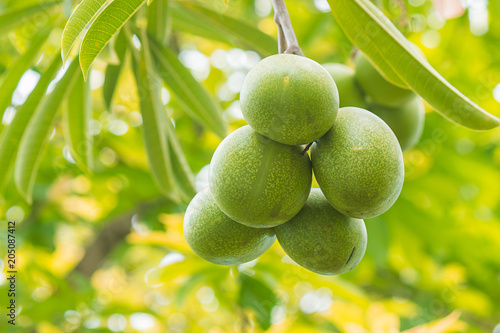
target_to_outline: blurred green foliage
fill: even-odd
[[[75,164],[66,147],[61,115],[56,120],[54,132],[46,147],[34,189],[33,205],[29,207],[10,180],[1,192],[0,215],[3,220],[21,218],[17,226],[17,302],[19,312],[15,329],[7,324],[5,314],[0,321],[0,331],[49,333],[70,332],[262,332],[363,332],[491,332],[500,319],[500,130],[474,132],[450,123],[428,108],[424,135],[416,148],[405,153],[406,177],[403,192],[393,208],[380,217],[365,221],[368,229],[368,253],[356,269],[341,276],[326,277],[311,273],[291,263],[277,243],[257,261],[235,267],[214,266],[193,255],[182,236],[182,214],[186,206],[163,199],[150,174],[141,133],[139,103],[129,57],[120,75],[115,96],[109,108],[103,98],[102,86],[108,60],[102,56],[93,65],[90,82],[93,100],[93,119],[89,127],[94,139],[95,173],[83,173]],[[456,87],[487,110],[499,116],[500,84],[500,0],[488,1],[488,31],[483,31],[472,9],[448,21],[440,19],[431,0],[385,0],[376,2],[393,22],[422,50],[431,64]],[[220,103],[231,130],[244,125],[237,100],[242,78],[261,57],[233,36],[223,35],[216,25],[185,28],[186,20],[173,19],[171,48],[178,50],[180,60]],[[336,62],[351,64],[352,47],[328,11],[322,11],[325,1],[287,0],[290,13],[303,54],[321,63]],[[168,88],[161,88],[162,101],[175,124],[175,131],[200,188],[206,184],[207,165],[221,139],[187,116]],[[269,0],[208,0],[200,3],[222,14],[254,26],[273,38],[276,33]],[[72,1],[65,0],[38,21],[55,25],[43,53],[26,75],[37,76],[59,50],[62,29],[72,8]],[[4,72],[27,50],[34,17],[22,21],[15,29],[0,34],[0,73]],[[115,223],[126,229],[123,241],[110,242],[109,255],[89,277],[78,264],[91,249],[89,245]],[[3,310],[8,304],[6,223],[1,223],[0,304]],[[40,2],[4,0],[0,2],[0,13]],[[17,103],[22,105],[26,89],[17,88]],[[173,9],[186,4],[171,0]],[[9,121],[7,112],[2,125],[4,130]],[[203,37],[195,35],[202,29]]]

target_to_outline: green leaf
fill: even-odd
[[[70,152],[76,163],[82,169],[87,171],[92,169],[93,146],[92,141],[92,136],[88,130],[88,125],[92,115],[92,101],[89,81],[85,82],[81,73],[80,73],[75,80],[73,85],[70,90],[64,110],[63,115],[64,120],[63,123],[65,131],[65,138],[69,148]]]
[[[199,20],[196,14],[184,6],[173,1],[170,6],[173,30],[185,32],[194,35],[217,41],[220,41],[228,44],[232,44],[231,37],[225,34],[221,34],[218,29],[205,20]]]
[[[45,94],[47,88],[57,72],[61,65],[61,59],[59,55],[56,55],[47,69],[40,78],[36,86],[30,94],[24,104],[21,105],[17,111],[11,123],[4,129],[0,138],[0,189],[5,183],[9,168],[16,153],[23,134],[28,123]]]
[[[404,37],[380,11],[368,0],[328,0],[335,18],[350,40],[368,56],[372,62],[387,78],[393,82],[406,85],[427,101],[435,110],[448,119],[456,123],[474,130],[487,130],[500,126],[500,119],[488,113],[461,93],[441,76],[428,62],[424,60]]]
[[[11,103],[12,96],[23,74],[30,68],[33,61],[39,52],[40,49],[50,34],[50,29],[43,29],[35,35],[34,35],[26,52],[22,56],[21,55],[4,76],[4,80],[0,86],[0,120],[5,110]]]
[[[153,2],[148,8],[147,12],[148,24],[147,26],[149,35],[153,37],[156,40],[162,45],[167,45],[167,40],[171,30],[171,20],[169,16],[169,0],[159,0]]]
[[[137,53],[137,50],[130,46],[132,51],[134,68],[143,122],[142,124],[144,141],[150,167],[154,179],[161,192],[165,195],[173,199],[177,199],[172,195],[174,186],[173,174],[170,157],[170,147],[166,140],[164,131],[165,123],[169,121],[160,99],[158,92],[159,88],[159,83],[153,72],[147,39],[142,40],[140,57]]]
[[[29,204],[32,202],[32,194],[36,176],[41,161],[43,150],[50,136],[53,121],[61,103],[78,72],[78,62],[76,58],[68,68],[61,79],[57,82],[54,89],[46,97],[29,122],[21,140],[18,153],[14,167],[14,178],[16,186],[21,194]]]
[[[133,15],[147,0],[114,0],[97,16],[89,28],[82,41],[80,51],[80,63],[85,79],[91,65],[97,56],[110,40]]]
[[[179,30],[190,32],[196,35],[240,46],[254,50],[264,56],[268,56],[277,53],[277,41],[272,37],[266,34],[249,24],[236,19],[211,10],[205,7],[186,3],[175,2],[171,4],[172,11],[173,27]]]
[[[152,65],[148,39],[145,32],[143,34],[140,60],[136,49],[132,49],[133,59],[141,105],[141,111],[143,118],[143,134],[149,161],[153,177],[164,194],[177,201],[189,202],[196,193],[194,182],[194,177],[178,140],[171,121],[166,112],[160,100],[159,80]]]
[[[367,244],[366,252],[370,255],[375,263],[379,267],[385,267],[387,261],[389,248],[389,241],[390,237],[387,223],[383,216],[379,216],[365,221],[367,232],[370,236],[370,240]]]
[[[241,286],[239,294],[239,304],[242,308],[255,310],[257,321],[262,330],[267,330],[271,325],[271,312],[274,306],[278,303],[278,299],[272,290],[266,285],[260,281],[245,274],[240,274],[240,282]]]
[[[170,159],[172,163],[172,167],[173,177],[175,184],[176,191],[182,202],[189,203],[196,193],[194,177],[186,159],[185,155],[179,143],[174,129],[169,118],[165,123],[164,129],[169,148]]]
[[[78,38],[87,25],[93,21],[99,12],[104,6],[108,0],[83,0],[76,8],[70,17],[63,31],[62,40],[62,57],[64,61],[67,59],[73,46],[76,42]]]
[[[62,3],[62,0],[42,2],[30,6],[17,9],[9,10],[1,14],[0,15],[0,33],[4,33],[10,29],[18,25],[28,22],[30,17],[42,11],[46,11],[47,14],[48,15],[47,11],[53,7]]]
[[[127,47],[127,39],[126,35],[121,31],[117,36],[115,44],[115,51],[117,56],[119,60],[119,64],[114,65],[109,63],[106,68],[105,75],[105,80],[103,86],[103,95],[106,107],[110,109],[113,97],[125,59],[126,55]]]
[[[226,136],[226,126],[222,118],[222,111],[219,104],[215,102],[205,88],[197,82],[188,69],[186,69],[180,61],[175,53],[168,48],[161,47],[151,39],[151,49],[159,68],[156,72],[159,74],[165,83],[172,91],[175,95],[179,103],[188,114],[191,117],[199,121],[205,126],[222,138]]]

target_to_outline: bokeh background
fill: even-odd
[[[368,253],[356,269],[340,276],[319,276],[293,264],[277,243],[259,259],[236,267],[217,266],[201,260],[188,247],[181,232],[185,204],[176,204],[161,195],[150,174],[141,133],[141,115],[131,66],[124,66],[111,108],[106,108],[102,90],[108,57],[102,54],[93,67],[90,80],[94,107],[90,130],[94,138],[96,172],[86,175],[75,164],[64,141],[60,119],[55,122],[54,132],[44,152],[31,207],[21,198],[11,180],[0,192],[0,229],[0,304],[3,310],[8,304],[6,275],[7,219],[17,219],[18,315],[16,328],[9,326],[2,310],[0,331],[50,333],[73,332],[318,332],[492,332],[500,320],[500,130],[474,132],[450,123],[427,106],[424,135],[417,147],[405,153],[406,177],[402,194],[394,206],[382,216],[368,220]],[[429,62],[456,87],[491,113],[500,115],[500,0],[460,0],[465,10],[449,5],[456,1],[402,0],[374,1],[395,24],[425,54]],[[238,102],[239,91],[246,73],[264,56],[222,30],[217,35],[181,15],[185,2],[169,0],[172,10],[172,43],[182,62],[221,104],[230,131],[245,125]],[[352,46],[336,24],[325,0],[286,0],[303,54],[321,63],[336,62],[351,64]],[[199,189],[206,186],[209,160],[221,139],[186,116],[167,87],[161,89],[161,100],[172,119]],[[23,76],[1,123],[6,127],[39,78],[39,70],[58,49],[63,28],[76,2],[63,1],[47,14],[56,26],[39,58]],[[276,33],[270,0],[221,0],[200,2],[212,10],[250,24],[274,38]],[[0,77],[28,46],[25,31],[34,18],[27,18],[14,29],[0,34]],[[0,13],[39,2],[35,0],[0,0]]]

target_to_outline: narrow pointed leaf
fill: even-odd
[[[134,69],[139,97],[142,117],[143,136],[149,164],[153,178],[161,192],[174,200],[178,198],[172,195],[174,186],[173,181],[173,174],[171,166],[169,147],[164,131],[164,125],[167,120],[167,116],[159,99],[159,94],[155,93],[158,89],[158,83],[157,79],[154,75],[151,65],[151,61],[146,39],[142,41],[142,46],[140,56],[138,55],[136,50],[132,48],[133,61]]]
[[[9,168],[17,151],[23,134],[28,123],[44,96],[47,88],[61,66],[62,61],[59,55],[56,55],[47,69],[42,75],[33,90],[28,97],[24,104],[19,107],[11,123],[4,129],[0,138],[0,189],[5,183]]]
[[[63,31],[62,40],[62,56],[64,61],[67,59],[73,46],[76,42],[78,38],[87,25],[93,21],[99,12],[106,4],[107,0],[83,0],[76,8],[70,17]]]
[[[216,103],[204,87],[197,82],[188,69],[186,69],[180,61],[175,53],[168,48],[160,46],[152,40],[150,45],[158,66],[158,73],[166,84],[170,88],[185,111],[193,118],[199,121],[209,129],[222,138],[226,136],[226,127],[222,117],[222,111],[218,103]]]
[[[487,130],[500,126],[500,119],[488,113],[460,92],[447,81],[426,61],[416,54],[415,50],[397,30],[369,0],[328,0],[334,16],[337,21],[348,37],[360,49],[370,58],[373,64],[393,82],[403,82],[429,103],[435,110],[448,119],[456,123],[474,130]]]
[[[80,51],[80,63],[85,79],[91,65],[97,56],[110,40],[133,15],[147,0],[114,0],[101,12],[97,16],[86,33],[82,41]]]
[[[117,35],[115,46],[115,51],[117,56],[119,60],[119,63],[115,65],[109,64],[107,65],[105,73],[105,78],[103,86],[103,95],[106,107],[110,109],[113,97],[125,59],[126,55],[127,45],[126,35],[122,32]]]
[[[92,136],[88,129],[88,125],[91,118],[92,108],[92,102],[89,81],[85,82],[80,71],[69,93],[63,114],[64,118],[65,138],[69,148],[70,152],[76,163],[81,169],[87,171],[92,169]]]
[[[187,3],[174,2],[171,6],[172,12],[173,25],[176,29],[193,33],[204,37],[222,41],[254,50],[264,56],[268,56],[277,52],[277,43],[274,38],[264,33],[257,28],[249,24],[220,13],[211,10],[205,7]]]
[[[167,41],[167,37],[169,36],[171,28],[171,20],[169,16],[170,13],[169,8],[169,4],[170,0],[159,0],[153,2],[148,8],[147,12],[148,22],[148,33],[156,40],[162,45],[166,45]]]
[[[61,4],[64,0],[55,0],[57,1],[52,1],[37,3],[37,4],[21,8],[6,11],[0,14],[0,33],[3,33],[15,27],[24,23],[29,22],[30,17],[43,11],[48,15],[50,15],[49,10],[56,6]]]
[[[171,159],[173,178],[176,186],[176,190],[182,202],[189,203],[196,193],[194,177],[186,159],[185,155],[179,143],[170,119],[166,119],[164,130],[166,134],[166,139],[169,145],[170,161]]]
[[[11,103],[12,96],[22,76],[31,66],[34,59],[37,55],[50,33],[50,29],[43,29],[32,38],[30,45],[26,52],[22,56],[21,55],[4,76],[3,80],[0,86],[0,120],[5,110]]]
[[[199,20],[196,14],[184,6],[173,1],[170,7],[172,22],[172,28],[177,31],[185,32],[194,35],[217,41],[220,41],[229,44],[233,44],[234,42],[231,37],[225,34],[221,34],[218,29],[205,20]]]
[[[75,59],[68,68],[61,79],[57,82],[54,89],[45,98],[29,122],[21,140],[18,153],[14,167],[14,178],[16,186],[18,190],[28,203],[32,203],[32,193],[36,177],[46,143],[50,137],[53,121],[61,103],[78,72],[78,61]]]

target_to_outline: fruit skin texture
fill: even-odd
[[[418,142],[423,132],[425,119],[425,110],[423,102],[416,96],[400,108],[390,108],[377,105],[373,105],[369,107],[369,110],[378,116],[387,123],[397,137],[403,151],[413,148]]]
[[[316,179],[325,196],[335,209],[347,216],[359,218],[368,218],[377,216],[389,209],[399,196],[402,188],[404,177],[404,169],[402,152],[396,137],[387,124],[374,114],[366,110],[353,107],[348,107],[339,109],[339,114],[335,124],[329,132],[310,147],[313,168]]]
[[[313,188],[303,209],[291,220],[275,229],[278,240],[284,251],[297,263],[307,269],[320,274],[330,275],[344,273],[354,268],[363,258],[367,244],[367,234],[365,225],[363,220],[344,216],[333,208],[326,199],[320,189]]]
[[[250,228],[243,225],[232,220],[223,213],[216,204],[208,187],[206,187],[193,198],[188,207],[184,219],[183,227],[185,237],[192,250],[200,257],[210,262],[221,265],[235,265],[247,262],[253,260],[258,257],[271,247],[276,238],[273,229],[255,228]]]
[[[306,144],[314,141],[326,133],[333,124],[337,114],[339,103],[338,93],[336,85],[329,73],[320,65],[311,59],[291,54],[278,54],[266,58],[259,62],[248,74],[243,83],[240,95],[240,100],[242,112],[247,122],[257,132],[280,143],[292,145]]]
[[[392,107],[398,107],[404,104],[415,95],[411,90],[401,88],[394,85],[386,80],[361,52],[358,52],[354,58],[355,68],[355,75],[360,87],[364,90],[371,102],[377,104]]]
[[[364,98],[363,93],[358,86],[355,77],[355,71],[350,67],[343,64],[335,63],[328,63],[322,65],[330,74],[334,80],[337,86],[339,95],[339,106],[342,107],[351,106],[358,107],[367,109],[366,103]]]
[[[222,141],[213,155],[209,172],[209,184],[215,200],[223,212],[234,220],[251,227],[272,227],[286,222],[300,211],[307,199],[312,181],[312,169],[308,154],[301,155],[302,147],[280,144],[257,133],[249,126],[245,126],[232,133]]]

